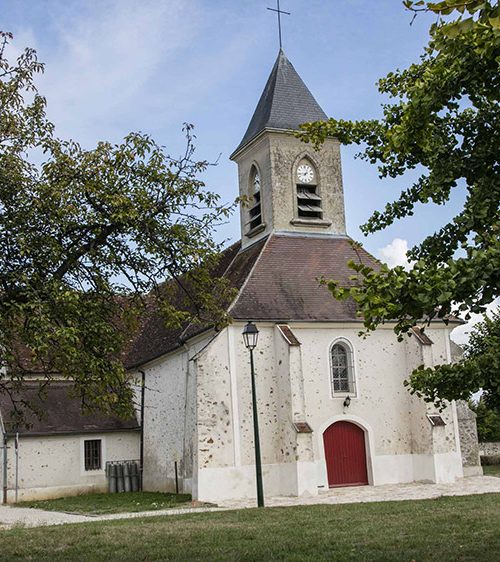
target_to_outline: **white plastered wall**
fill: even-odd
[[[103,492],[107,490],[107,482],[104,468],[107,461],[134,460],[139,459],[139,432],[135,431],[92,434],[37,436],[21,436],[19,440],[18,471],[18,500],[48,499],[91,492]],[[83,449],[83,442],[88,439],[100,439],[102,443],[102,470],[85,471]],[[8,502],[15,501],[15,490],[16,460],[14,439],[10,438],[8,444]]]
[[[284,495],[328,488],[322,433],[330,424],[342,419],[358,424],[365,430],[369,479],[374,485],[419,480],[446,482],[461,476],[460,452],[457,446],[454,410],[452,406],[442,413],[447,425],[443,428],[431,428],[425,414],[434,410],[409,395],[403,383],[413,368],[406,343],[398,343],[391,328],[383,328],[365,339],[358,337],[359,324],[289,324],[299,341],[303,375],[305,419],[313,429],[312,440],[314,470],[304,469],[300,491],[296,479],[303,461],[297,447],[298,437],[290,430],[294,417],[293,392],[290,385],[293,366],[284,348],[277,343],[275,325],[259,323],[259,343],[255,353],[256,381],[265,494]],[[255,476],[249,356],[241,337],[242,324],[235,323],[216,338],[198,357],[198,499],[216,501],[227,497],[255,497]],[[354,349],[357,391],[348,408],[343,407],[344,396],[332,396],[330,381],[329,348],[337,337],[348,338]],[[446,362],[448,330],[440,328],[426,331],[435,343],[432,347],[433,362]]]
[[[196,494],[193,472],[196,472],[197,449],[194,445],[196,438],[196,363],[193,359],[197,352],[204,348],[211,339],[212,334],[194,339],[187,345],[140,368],[145,372],[144,439],[144,489],[151,491],[176,491],[175,463],[177,463],[179,491]],[[140,379],[140,373],[136,371],[136,379]]]

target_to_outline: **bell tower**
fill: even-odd
[[[294,134],[302,123],[327,119],[326,115],[316,101],[281,49],[243,139],[230,158],[238,164],[239,178],[239,191],[242,198],[240,210],[242,249],[272,232],[345,235],[345,218],[339,141],[329,138],[318,151],[296,138]]]

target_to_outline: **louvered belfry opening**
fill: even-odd
[[[260,175],[256,166],[252,166],[252,169],[250,177],[250,191],[252,200],[250,203],[251,206],[249,212],[248,230],[252,231],[263,223],[262,216]]]
[[[322,201],[319,193],[317,175],[316,171],[308,159],[303,159],[298,166],[298,171],[305,169],[305,175],[297,174],[298,182],[296,185],[297,195],[297,214],[299,218],[308,219],[323,219]],[[302,176],[307,183],[300,182]],[[308,171],[310,175],[307,175]]]

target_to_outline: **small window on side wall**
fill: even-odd
[[[84,440],[84,466],[86,471],[101,470],[102,466],[102,441],[99,439],[92,440]]]
[[[259,226],[263,223],[262,216],[261,193],[261,183],[260,174],[256,166],[254,165],[251,170],[250,177],[250,190],[249,188],[250,200],[249,219],[247,223],[248,232],[250,232]]]
[[[346,342],[336,342],[331,349],[331,385],[333,394],[355,394],[355,382],[353,354],[352,350]]]

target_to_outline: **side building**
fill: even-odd
[[[0,428],[2,472],[0,476],[4,492],[0,501],[12,502],[54,498],[91,492],[105,492],[108,488],[105,465],[109,462],[139,460],[140,450],[140,428],[136,419],[127,420],[95,413],[86,416],[82,413],[80,401],[72,395],[72,383],[65,381],[52,382],[41,394],[39,381],[25,382],[23,390],[12,394],[15,400],[31,404],[34,411],[24,409],[24,416],[21,422],[15,415],[11,398],[5,394],[0,394]]]

